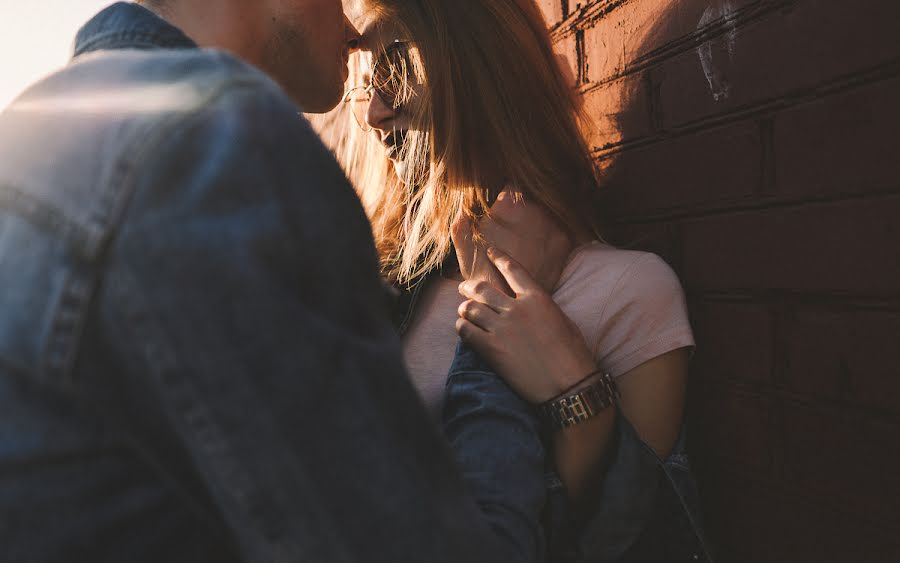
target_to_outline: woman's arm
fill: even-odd
[[[620,394],[620,407],[623,415],[630,421],[640,437],[662,459],[668,456],[677,439],[682,417],[687,370],[688,354],[685,348],[657,356],[616,379]],[[557,432],[554,438],[553,453],[559,474],[571,497],[580,506],[585,499],[593,498],[592,492],[599,486],[612,445],[613,407],[582,423]]]
[[[514,260],[494,250],[489,256],[516,295],[512,298],[483,282],[467,281],[460,285],[460,292],[469,299],[460,306],[457,328],[461,336],[485,357],[510,386],[533,404],[539,404],[567,392],[573,392],[592,383],[582,378],[596,369],[595,361],[579,330],[562,312],[544,290]],[[675,443],[680,426],[687,369],[687,353],[682,349],[663,354],[632,369],[618,378],[623,413],[631,422],[643,440],[663,458]],[[591,419],[555,433],[553,451],[558,472],[571,498],[577,501],[589,497],[593,485],[599,484],[610,449],[615,414],[612,406]]]

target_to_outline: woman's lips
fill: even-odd
[[[405,141],[406,132],[398,130],[392,132],[381,141],[385,145],[386,156],[391,160],[397,160],[399,157],[400,149]]]

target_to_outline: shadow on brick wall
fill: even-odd
[[[900,21],[900,4],[884,0],[861,6],[835,0],[632,0],[584,3],[552,29],[594,127],[589,136],[604,179],[599,201],[607,239],[618,246],[655,252],[672,264],[685,286],[698,347],[692,362],[688,416],[691,454],[698,474],[710,530],[724,562],[900,561],[900,483],[893,474],[893,461],[900,459],[900,348],[892,344],[900,334],[900,260],[895,260],[900,232],[900,175],[896,171],[896,127],[900,120],[900,47],[893,22]]]

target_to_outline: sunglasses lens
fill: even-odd
[[[365,131],[372,130],[365,120],[372,97],[377,96],[386,105],[396,110],[410,99],[412,90],[410,84],[412,66],[410,64],[406,45],[401,43],[393,43],[377,59],[372,67],[371,76],[361,71],[359,59],[352,62],[351,74],[356,80],[353,88],[347,92],[344,101],[350,108],[358,125]]]
[[[405,46],[401,44],[392,44],[378,60],[373,70],[372,83],[375,91],[385,103],[395,108],[399,107],[407,101],[411,76],[411,68]]]

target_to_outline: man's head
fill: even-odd
[[[181,29],[201,46],[223,48],[263,70],[275,79],[305,112],[324,112],[330,110],[340,101],[347,76],[347,59],[359,36],[344,15],[341,0],[144,0],[143,4],[152,9]]]

